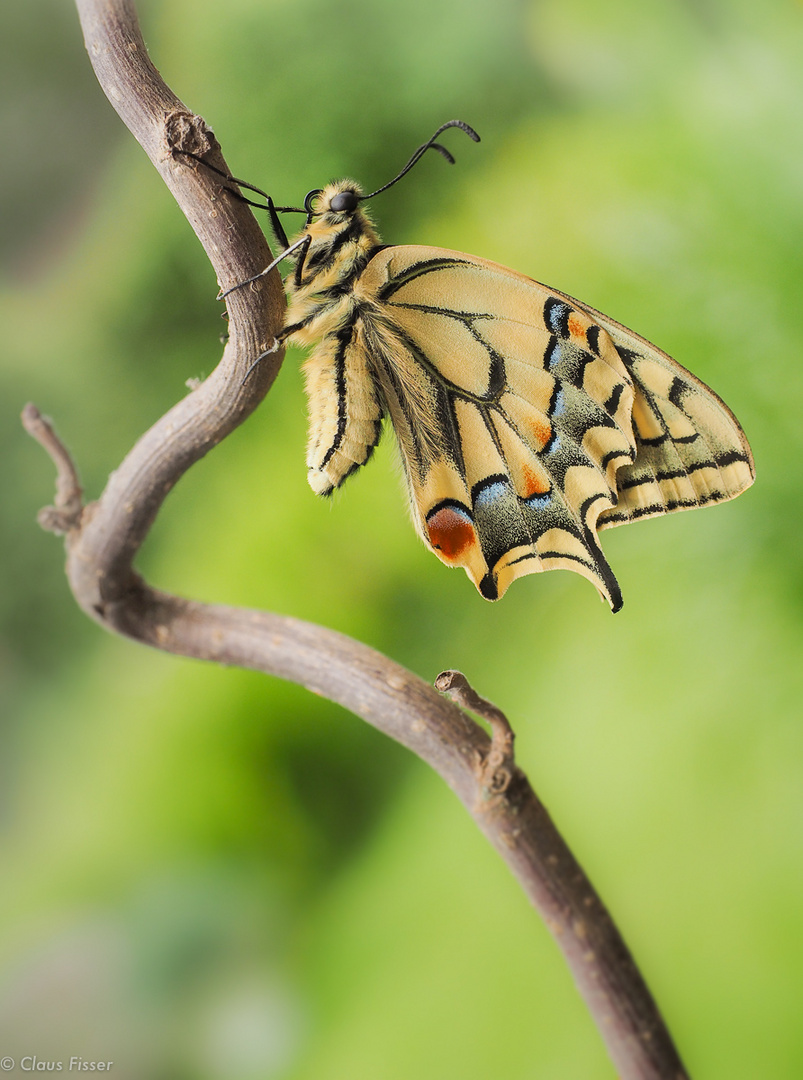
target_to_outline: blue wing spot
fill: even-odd
[[[556,417],[563,415],[566,410],[566,404],[564,391],[562,386],[555,397],[553,407],[551,412],[551,416]]]
[[[561,437],[560,433],[556,431],[552,438],[544,449],[543,453],[554,454],[560,451],[561,447]]]
[[[568,337],[568,320],[571,313],[571,308],[563,302],[551,296],[546,302],[544,308],[544,317],[546,323],[552,331],[562,337]]]
[[[545,366],[548,371],[558,365],[564,358],[564,353],[559,340],[553,338],[548,347],[545,358]]]
[[[474,509],[489,506],[498,500],[503,498],[508,494],[509,490],[507,483],[501,480],[494,480],[493,482],[487,483],[476,492],[474,499]]]
[[[523,500],[524,505],[537,511],[545,510],[548,506],[551,500],[551,493],[547,493],[543,494],[536,494],[528,498]]]

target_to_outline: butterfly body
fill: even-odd
[[[358,185],[343,180],[320,192],[305,229],[295,272],[286,279],[289,307],[282,339],[314,348],[304,366],[311,418],[307,463],[312,490],[327,495],[369,458],[380,437],[383,416],[389,416],[399,441],[415,524],[424,541],[446,565],[462,565],[484,597],[496,600],[518,576],[555,568],[573,569],[592,581],[615,611],[622,605],[620,588],[599,546],[596,531],[615,524],[734,497],[753,481],[752,457],[738,422],[716,395],[664,353],[593,309],[507,268],[470,255],[427,246],[383,246],[360,202],[364,197]]]

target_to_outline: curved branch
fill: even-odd
[[[189,601],[153,589],[141,580],[131,564],[166,496],[187,469],[249,415],[270,388],[282,358],[274,353],[243,383],[251,362],[273,342],[283,322],[284,298],[278,273],[273,274],[230,295],[230,337],[217,370],[146,433],[115,472],[98,502],[82,508],[76,470],[49,423],[30,405],[23,417],[27,429],[40,440],[56,462],[61,483],[54,510],[41,520],[44,526],[66,534],[68,578],[77,601],[86,612],[110,630],[170,652],[253,669],[294,681],[340,704],[414,751],[446,780],[517,877],[562,950],[618,1070],[624,1080],[681,1080],[686,1074],[652,998],[612,920],[512,757],[513,735],[505,716],[474,693],[459,673],[443,673],[438,686],[491,723],[494,739],[435,689],[376,651],[330,630],[274,614]],[[198,236],[224,288],[253,276],[271,261],[267,245],[248,207],[223,189],[210,172],[174,151],[190,151],[228,173],[212,132],[170,92],[147,57],[132,0],[76,0],[88,52],[104,92],[158,169]]]

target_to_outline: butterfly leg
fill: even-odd
[[[303,262],[304,255],[311,241],[310,235],[304,235],[288,247],[267,266],[263,270],[249,278],[225,290],[218,293],[217,299],[223,299],[231,293],[265,276],[275,268],[287,257],[298,249],[303,249],[300,258],[300,262]]]
[[[277,352],[294,333],[304,328],[309,320],[309,319],[286,326],[275,338],[271,347],[263,351],[252,363],[248,369],[242,381],[241,385],[245,383],[260,362],[265,358]]]
[[[187,150],[180,150],[176,148],[173,152],[193,159],[231,184],[250,190],[262,196],[266,199],[267,206],[250,200],[233,187],[226,187],[227,191],[234,197],[256,208],[271,211],[272,199],[261,189],[227,173],[208,162],[199,155]],[[273,209],[272,216],[275,212]]]
[[[263,351],[251,364],[242,380],[241,385],[242,387],[262,360],[269,356],[274,354],[279,351],[286,339],[287,334],[283,331],[275,338],[270,348]]]

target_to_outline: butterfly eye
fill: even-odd
[[[349,190],[345,190],[333,196],[329,204],[329,210],[336,212],[352,212],[358,207],[359,199],[355,192]]]

